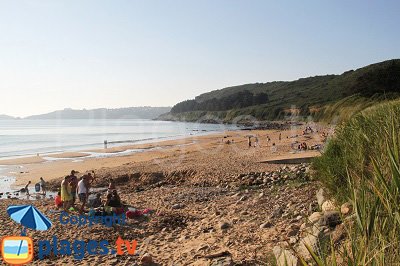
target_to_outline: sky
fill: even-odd
[[[25,0],[0,0],[0,88],[1,96],[0,113],[22,117],[66,108],[87,109],[104,107],[111,108],[135,106],[171,106],[180,101],[193,98],[201,93],[234,85],[281,80],[293,80],[303,77],[328,74],[337,74],[373,63],[400,57],[400,1],[307,0],[303,1],[235,0],[141,0]]]

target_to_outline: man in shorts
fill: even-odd
[[[79,200],[81,203],[80,212],[82,213],[84,212],[84,208],[88,198],[88,189],[87,176],[83,176],[81,180],[78,183],[77,188],[77,192],[79,199]]]

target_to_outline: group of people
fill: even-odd
[[[61,200],[63,209],[67,211],[71,208],[75,206],[76,199],[78,198],[81,204],[79,211],[83,213],[84,207],[87,202],[91,185],[95,179],[94,171],[85,174],[79,178],[75,175],[79,172],[72,170],[70,175],[65,176],[61,184],[60,190],[59,197],[56,197],[56,204],[60,205],[59,199]]]
[[[254,136],[254,147],[258,147],[259,145],[259,140],[257,136]],[[253,147],[252,138],[252,136],[248,136],[248,144],[249,148]]]
[[[83,175],[79,178],[76,176],[77,172],[72,170],[70,175],[65,176],[61,184],[60,190],[58,194],[55,198],[55,202],[56,206],[62,208],[66,211],[69,211],[71,207],[75,208],[76,199],[78,199],[80,203],[78,209],[80,213],[85,213],[85,206],[92,208],[103,208],[105,212],[111,212],[116,209],[123,207],[122,202],[118,193],[113,179],[110,178],[105,201],[102,201],[100,192],[99,194],[98,192],[94,198],[89,198],[90,190],[95,179],[94,171],[88,173]]]
[[[40,181],[39,182],[35,184],[35,188],[36,192],[40,192],[38,191],[42,190],[42,195],[46,195],[46,191],[47,191],[46,187],[46,183],[43,178],[44,177],[40,177]],[[31,181],[28,181],[24,188],[20,189],[19,192],[25,192],[27,196],[30,196],[29,187],[31,185]]]
[[[306,142],[302,142],[304,143],[299,144],[297,148],[299,149],[297,150],[307,150],[308,148]]]

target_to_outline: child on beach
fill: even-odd
[[[26,195],[30,196],[28,195],[30,195],[29,192],[29,186],[31,183],[31,181],[28,181],[28,182],[24,188],[19,191],[24,192],[26,192]]]
[[[55,204],[57,208],[61,208],[63,205],[63,203],[61,199],[61,191],[58,191],[58,193],[55,198]]]

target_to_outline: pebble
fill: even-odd
[[[227,222],[222,222],[219,224],[219,228],[223,230],[224,229],[228,229],[230,226],[231,225]]]
[[[144,265],[153,263],[153,258],[152,260],[151,254],[150,256],[147,252],[146,254],[142,256],[141,260],[140,260],[143,265],[144,263]]]
[[[261,229],[268,228],[272,226],[272,224],[269,220],[268,222],[266,222],[260,225],[260,227]]]

